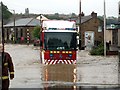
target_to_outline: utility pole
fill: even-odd
[[[13,10],[14,14],[14,37],[13,38],[15,39],[13,39],[15,43],[16,37],[16,33],[15,22],[15,10]]]
[[[79,2],[79,50],[81,50],[82,43],[82,39],[81,30],[81,0]]]
[[[4,60],[4,34],[3,21],[3,3],[1,1],[0,5],[1,3],[0,10],[0,26],[1,32],[0,30],[1,34],[0,32],[1,36],[0,39],[1,37],[1,44],[0,42],[1,46],[2,44],[0,54],[1,55],[0,60],[1,58],[0,63],[0,75],[2,78],[2,68]],[[2,79],[0,79],[0,90],[2,87]]]
[[[106,7],[105,0],[104,1],[104,56],[106,56]]]
[[[2,3],[0,1],[0,45],[2,42]]]
[[[2,46],[3,48],[2,53],[4,56],[4,34],[3,21],[3,3],[1,1],[1,23],[2,35]],[[2,61],[3,59],[5,57],[2,57]]]
[[[0,2],[0,44],[2,44],[2,24],[3,26],[2,22],[3,24],[2,20],[3,22],[2,11],[2,2]]]
[[[42,17],[40,13],[40,33],[39,31],[40,39],[39,37],[40,41],[40,51],[44,48],[41,48],[42,44],[43,44],[41,40],[41,36],[42,28]],[[40,58],[40,63],[42,63],[42,58]],[[42,54],[42,52],[39,53]]]
[[[2,44],[2,2],[0,2],[0,46]],[[2,77],[2,63],[3,59],[1,51],[0,52],[0,77]],[[2,80],[0,78],[0,90],[2,89]],[[0,47],[0,48],[1,48],[2,47]]]

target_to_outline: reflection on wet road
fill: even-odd
[[[75,65],[65,64],[58,64],[54,65],[50,65],[44,66],[43,73],[43,77],[45,81],[57,81],[72,82],[76,82],[77,78],[76,77],[76,66]]]
[[[44,66],[43,70],[43,74],[42,77],[43,75],[43,80],[45,81],[52,82],[50,81],[55,82],[53,81],[62,82],[70,82],[75,83],[77,80],[77,74],[76,65],[64,64],[57,64],[53,65],[50,65]],[[68,88],[73,90],[75,87],[76,86],[65,86],[57,85],[57,84],[52,86],[55,86],[52,88]],[[45,88],[50,89],[50,87],[46,85]]]

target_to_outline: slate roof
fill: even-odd
[[[90,14],[89,16],[87,16],[81,17],[81,23],[83,23],[93,18],[92,17]]]
[[[15,21],[15,25],[16,27],[23,26],[35,26],[40,25],[40,21],[38,19],[30,18],[21,18],[23,19],[19,19]],[[6,27],[13,27],[14,26],[14,22],[10,22],[12,23],[9,23],[3,26]]]
[[[82,16],[81,19],[81,23],[84,23],[89,20],[92,19],[92,16],[90,15],[86,16]],[[77,19],[76,21],[77,25],[79,23],[79,19]]]

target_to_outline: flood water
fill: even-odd
[[[99,89],[108,90],[119,90],[120,88],[115,86],[116,87],[112,86],[110,88],[110,85],[108,86],[109,85],[105,86],[103,84],[102,88],[101,86],[89,85],[83,85],[79,83],[78,82],[79,78],[77,74],[78,73],[77,71],[77,67],[76,65],[64,64],[57,64],[55,65],[48,65],[44,66],[42,74],[43,81],[45,81],[44,85],[44,89],[47,90],[57,89],[58,90],[60,89],[65,90],[69,90],[67,89],[72,90],[101,90]]]
[[[40,64],[39,49],[36,48],[31,45],[30,46],[22,45],[14,45],[8,44],[10,45],[5,45],[6,51],[9,52],[12,57],[15,67],[15,76],[14,80],[11,80],[10,88],[39,88],[38,90],[40,90],[40,88],[43,88],[46,90],[57,88],[57,89],[62,88],[62,89],[66,88],[66,90],[85,90],[85,88],[89,90],[99,90],[99,88],[107,87],[108,85],[108,89],[110,86],[111,88],[107,90],[119,90],[118,87],[116,87],[120,81],[119,78],[120,78],[120,74],[117,72],[120,71],[120,65],[118,65],[118,58],[114,56],[107,57],[97,56],[90,56],[87,51],[79,51],[77,56],[78,56],[77,62],[77,66],[68,64],[64,64],[48,65],[47,66]],[[113,89],[114,87],[115,85],[115,89]]]

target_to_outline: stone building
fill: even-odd
[[[110,45],[111,47],[111,49],[109,50],[114,51],[118,51],[118,47],[120,47],[120,25],[117,19],[111,18],[110,17],[107,21],[106,34],[106,41],[111,41]]]
[[[87,45],[90,49],[91,48],[96,45],[97,45],[102,42],[103,42],[104,38],[103,35],[104,37],[103,24],[103,20],[101,20],[101,19],[97,17],[97,13],[93,12],[92,11],[91,15],[85,16],[83,12],[82,11],[81,18],[81,31],[80,29],[81,37],[81,47],[87,47]],[[79,20],[77,22],[79,25]]]
[[[40,20],[33,18],[21,18],[23,19],[19,19],[14,22],[9,23],[5,25],[4,26],[5,41],[5,42],[9,42],[14,41],[17,43],[21,43],[20,42],[21,37],[24,38],[24,42],[27,42],[27,33],[29,33],[29,38],[31,43],[32,42],[34,38],[33,39],[32,32],[34,28],[35,27],[40,25]]]

